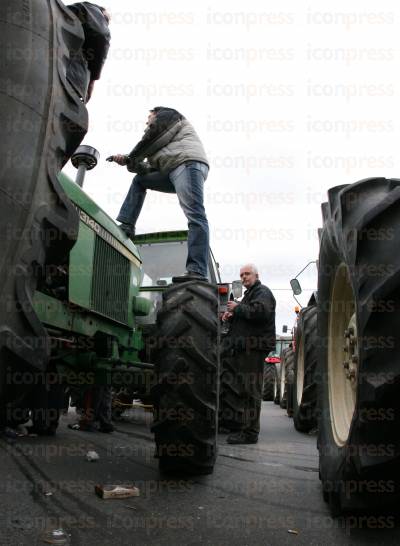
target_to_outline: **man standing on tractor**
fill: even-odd
[[[241,302],[229,301],[227,305],[228,310],[223,314],[222,320],[231,322],[227,340],[231,351],[231,355],[237,372],[237,389],[240,394],[242,419],[241,430],[228,436],[227,442],[231,444],[250,444],[257,443],[260,429],[260,416],[263,382],[263,369],[265,355],[275,348],[275,310],[276,302],[271,290],[260,282],[257,268],[252,264],[246,264],[240,270],[240,278],[246,291]]]
[[[142,208],[148,189],[169,193],[176,193],[181,207],[188,221],[188,253],[186,265],[187,272],[180,277],[175,277],[176,281],[182,280],[207,279],[207,273],[209,246],[209,228],[203,201],[203,186],[209,172],[209,164],[202,144],[193,127],[185,117],[174,109],[163,107],[156,107],[150,111],[144,136],[128,155],[116,154],[107,159],[123,166],[127,166],[128,171],[137,173],[117,218],[121,223],[120,227],[129,237],[134,237],[136,223]]]

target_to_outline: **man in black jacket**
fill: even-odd
[[[110,33],[109,28],[110,16],[105,8],[89,2],[79,2],[67,6],[78,18],[81,22],[84,33],[84,42],[82,46],[72,53],[69,65],[67,71],[67,78],[81,97],[84,102],[88,102],[92,94],[95,81],[100,79],[101,72],[108,53],[110,42]]]
[[[275,348],[275,299],[269,288],[261,284],[256,267],[252,264],[247,264],[240,269],[240,276],[243,286],[247,289],[240,304],[233,301],[228,302],[228,311],[221,317],[224,321],[229,320],[231,324],[228,337],[231,352],[237,371],[237,385],[241,398],[241,412],[243,416],[240,432],[228,436],[227,442],[231,444],[245,444],[257,442],[260,429],[260,415],[262,395],[264,357]]]

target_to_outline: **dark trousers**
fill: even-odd
[[[53,384],[49,385],[37,385],[31,395],[31,417],[33,425],[37,431],[49,432],[50,431],[55,432],[58,426],[59,419],[64,397],[64,386],[60,384]]]
[[[84,399],[84,413],[80,421],[84,425],[94,425],[97,421],[101,427],[111,425],[112,390],[110,386],[104,385],[94,385],[85,392]]]
[[[55,368],[51,368],[46,372],[37,373],[35,386],[19,401],[18,406],[9,408],[7,412],[7,426],[14,427],[27,422],[31,418],[33,426],[36,432],[41,433],[55,433],[58,426],[60,411],[64,397],[65,387],[58,376]]]
[[[246,434],[254,436],[258,436],[260,429],[260,415],[262,398],[263,380],[263,369],[264,365],[265,351],[250,351],[237,354],[233,357],[237,368],[237,387],[240,394],[242,416],[241,430]]]

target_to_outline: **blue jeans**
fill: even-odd
[[[208,166],[201,162],[189,161],[180,165],[166,175],[156,171],[148,174],[135,176],[131,186],[119,213],[117,220],[125,224],[135,226],[143,205],[145,198],[148,189],[167,193],[176,193],[181,207],[188,221],[189,232],[188,237],[188,253],[186,265],[187,272],[195,272],[206,277],[207,272],[209,249],[209,227],[204,207],[203,186],[208,174]]]

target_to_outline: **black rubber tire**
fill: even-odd
[[[385,504],[398,502],[400,474],[400,399],[399,395],[400,373],[399,361],[400,347],[400,255],[398,251],[400,232],[400,180],[366,179],[353,185],[331,189],[328,194],[329,202],[322,206],[324,220],[319,259],[318,302],[318,375],[319,432],[318,437],[319,465],[324,497],[328,501],[333,516],[347,511],[381,509]],[[332,289],[340,264],[346,266],[355,308],[358,346],[358,373],[355,385],[355,407],[350,423],[348,437],[338,441],[332,425],[331,393],[328,355],[334,346],[342,352],[343,340],[335,337],[328,338],[328,330],[342,311],[335,309],[336,315],[331,315]],[[369,488],[365,485],[374,483],[376,487]]]
[[[284,381],[285,373],[286,362],[285,359],[285,353],[286,349],[282,351],[281,358],[281,363],[279,379],[279,386],[280,400],[279,404],[282,409],[286,409],[286,382]]]
[[[228,335],[223,338],[221,345],[221,363],[220,386],[219,415],[219,428],[223,428],[232,431],[240,431],[243,421],[243,405],[240,392],[237,383],[237,372],[235,367],[235,363],[230,346],[231,340]]]
[[[286,377],[286,397],[287,395],[286,404],[286,410],[288,417],[293,417],[293,411],[294,377],[294,360],[295,356],[292,348],[289,348],[286,360],[286,371],[285,369]]]
[[[1,311],[0,346],[0,403],[4,410],[4,403],[18,396],[21,388],[14,385],[5,369],[16,371],[29,367],[38,373],[45,370],[49,352],[48,336],[32,308],[31,302],[38,278],[42,276],[45,267],[53,267],[65,258],[77,238],[78,226],[78,215],[58,182],[57,175],[81,141],[87,130],[87,110],[66,79],[66,69],[70,50],[78,48],[83,41],[82,27],[76,17],[58,0],[2,0],[0,11],[0,64],[7,77],[0,80],[0,124],[8,134],[0,143],[1,178],[0,183],[1,200],[0,229],[2,235],[2,259],[0,267],[0,305]]]
[[[275,365],[264,362],[263,381],[263,401],[274,401],[274,385]]]
[[[293,402],[293,419],[296,430],[303,432],[308,432],[316,428],[317,424],[316,406],[317,404],[317,394],[315,373],[317,361],[317,307],[314,305],[303,308],[299,313],[297,322],[295,348],[294,369]],[[298,387],[302,391],[297,393],[298,381],[303,385]]]
[[[280,370],[281,366],[280,363],[276,363],[274,367],[274,390],[275,394],[274,399],[274,404],[279,405],[280,403]]]
[[[157,317],[158,340],[156,362],[156,385],[153,390],[154,410],[154,424],[151,430],[155,433],[156,451],[161,471],[179,474],[208,474],[213,471],[217,452],[217,429],[219,382],[219,331],[217,286],[204,282],[192,281],[169,287],[163,294],[163,306]]]
[[[293,373],[293,369],[294,353],[292,347],[288,347],[282,351],[281,363],[280,374],[280,387],[281,385],[280,394],[280,407],[283,409],[287,409],[288,393],[288,382],[291,377]]]

